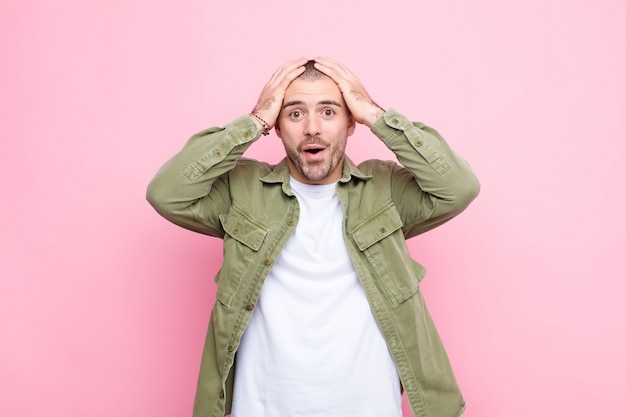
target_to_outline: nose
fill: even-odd
[[[304,127],[304,131],[303,133],[307,136],[317,136],[321,133],[320,130],[321,125],[318,119],[315,114],[310,114],[305,120]]]

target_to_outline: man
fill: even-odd
[[[413,123],[394,110],[384,110],[374,102],[358,79],[343,64],[328,58],[300,59],[283,64],[266,84],[253,111],[222,128],[212,128],[197,134],[162,168],[148,187],[148,199],[159,213],[181,227],[224,239],[224,261],[216,280],[218,286],[202,360],[193,416],[274,417],[397,417],[401,415],[401,392],[405,391],[415,417],[455,417],[462,413],[465,406],[443,347],[425,305],[418,285],[426,271],[410,257],[405,240],[438,226],[461,212],[476,196],[480,186],[468,165],[451,150],[438,133],[421,123]],[[345,146],[357,123],[364,124],[394,152],[401,165],[389,161],[369,160],[356,166],[345,155]],[[253,142],[273,128],[284,144],[287,157],[277,166],[241,157]]]

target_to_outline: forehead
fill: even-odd
[[[288,87],[285,93],[284,103],[295,101],[300,101],[306,104],[313,104],[313,105],[322,101],[331,100],[344,104],[342,95],[336,83],[330,77],[323,77],[316,80],[311,80],[295,79]]]

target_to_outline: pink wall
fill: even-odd
[[[176,228],[158,217],[144,200],[144,190],[154,171],[194,133],[210,125],[224,124],[249,110],[274,67],[296,56],[328,55],[343,61],[355,71],[378,102],[434,126],[471,162],[482,182],[482,195],[460,218],[410,243],[414,254],[430,271],[423,288],[469,404],[466,417],[620,417],[626,415],[626,308],[623,263],[626,252],[625,156],[626,118],[626,6],[619,0],[437,1],[321,1],[309,3],[274,0],[261,2],[153,1],[142,0],[60,1],[26,0],[0,3],[0,119],[2,140],[0,226],[0,416],[181,417],[190,415],[200,352],[215,287],[211,279],[220,262],[221,242]],[[355,160],[391,155],[363,128],[352,137],[349,151]],[[248,155],[274,161],[283,151],[274,135],[257,142]]]

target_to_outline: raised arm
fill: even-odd
[[[303,72],[306,59],[301,58],[291,61],[279,67],[262,90],[256,105],[251,113],[241,117],[224,127],[214,127],[194,135],[177,154],[170,159],[158,172],[149,185],[147,191],[147,199],[159,214],[179,226],[201,233],[222,237],[223,233],[219,220],[219,215],[228,211],[231,203],[228,180],[228,172],[234,168],[244,152],[262,133],[266,133],[273,127],[278,116],[286,89],[293,79]]]
[[[344,64],[329,58],[320,57],[315,59],[317,68],[333,79],[341,91],[345,101],[356,121],[369,127],[397,157],[402,166],[396,166],[391,177],[392,184],[392,198],[404,222],[404,231],[407,238],[417,235],[433,228],[447,221],[463,211],[478,194],[480,186],[476,177],[467,162],[454,152],[438,132],[424,124],[410,121],[404,116],[392,109],[386,111],[372,100],[365,88],[356,76]]]

